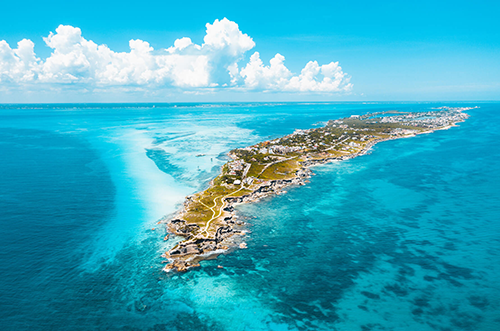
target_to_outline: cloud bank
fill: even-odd
[[[285,65],[285,57],[277,53],[267,65],[262,61],[258,52],[254,52],[247,63],[243,63],[245,58],[245,54],[255,47],[255,43],[250,36],[241,32],[236,23],[225,18],[206,24],[206,34],[201,45],[194,44],[188,37],[177,39],[170,48],[154,50],[148,42],[140,40],[129,40],[130,52],[115,52],[105,45],[99,45],[83,37],[80,28],[62,25],[43,39],[46,45],[52,49],[51,55],[44,60],[37,57],[34,51],[34,42],[23,38],[14,49],[4,40],[0,41],[0,84],[4,89],[13,86],[70,86],[74,87],[104,89],[108,87],[177,88],[188,91],[227,89],[250,91],[334,93],[351,91],[352,87],[347,76],[337,62],[321,65],[314,61],[308,62],[299,74],[292,73]]]

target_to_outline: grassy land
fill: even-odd
[[[295,177],[295,172],[301,167],[297,160],[294,159],[276,163],[268,167],[258,178],[266,180],[270,180],[287,179]]]
[[[265,167],[265,164],[252,163],[251,167],[248,172],[247,176],[250,177],[258,177],[262,171]]]
[[[250,177],[266,181],[295,178],[296,171],[301,168],[300,162],[307,160],[321,160],[326,158],[347,156],[361,151],[369,143],[374,140],[395,137],[391,134],[394,129],[416,130],[420,132],[429,130],[427,128],[399,123],[376,123],[367,114],[359,118],[346,118],[336,122],[331,121],[327,126],[304,131],[298,134],[292,134],[274,141],[263,142],[245,149],[237,149],[230,152],[236,161],[230,161],[222,167],[221,175],[214,179],[210,188],[193,196],[182,217],[187,223],[196,224],[201,228],[211,228],[219,222],[224,216],[225,198],[232,196],[243,196],[251,193],[258,186],[251,184],[238,182]],[[282,148],[288,148],[287,152],[270,150],[274,145],[278,145]],[[251,165],[243,179],[244,173],[241,169],[247,167]],[[405,113],[393,112],[387,112],[398,115]]]
[[[442,117],[435,123],[413,121],[415,114],[391,112],[377,114],[395,113],[397,117],[389,120],[385,117],[383,122],[367,115],[347,118],[329,122],[326,126],[308,130],[299,130],[287,136],[247,147],[233,150],[229,154],[232,159],[222,167],[221,174],[214,179],[208,189],[187,198],[184,211],[177,217],[185,221],[173,220],[169,224],[175,232],[187,238],[166,253],[167,258],[175,256],[170,268],[185,271],[187,267],[193,266],[209,252],[227,248],[228,243],[220,239],[227,235],[233,235],[230,219],[225,218],[231,214],[225,209],[229,203],[228,198],[249,195],[262,185],[269,185],[269,181],[294,178],[298,170],[303,167],[302,161],[320,161],[334,157],[345,157],[358,153],[374,142],[383,139],[402,137],[420,132],[435,130],[454,123],[463,121],[467,117],[453,113],[447,118]],[[425,112],[421,116],[436,116],[433,112]]]

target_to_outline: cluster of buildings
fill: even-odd
[[[242,160],[238,159],[234,161],[229,163],[228,162],[229,173],[227,174],[232,175],[236,175],[236,171],[241,171],[244,169],[245,165],[245,164]]]
[[[405,135],[416,134],[420,132],[418,130],[404,129],[400,128],[396,128],[389,133],[392,135]]]
[[[448,108],[447,111],[437,111],[421,112],[417,114],[409,113],[394,116],[390,116],[377,118],[373,118],[367,121],[367,123],[379,123],[383,124],[396,123],[406,126],[415,126],[429,128],[431,129],[450,125],[451,123],[460,122],[466,119],[468,115],[460,111],[469,109],[467,108]]]
[[[292,146],[276,145],[272,145],[268,147],[250,147],[242,148],[241,150],[249,151],[254,153],[267,154],[285,154],[302,150],[306,147],[302,146]]]
[[[387,112],[363,115],[353,115],[349,118],[329,121],[327,126],[319,129],[297,130],[292,134],[285,137],[265,142],[261,144],[239,149],[256,156],[250,161],[267,162],[276,159],[271,155],[285,155],[296,152],[303,152],[307,150],[323,151],[333,149],[347,150],[361,147],[364,142],[376,137],[377,133],[389,134],[395,136],[412,135],[421,131],[411,127],[434,129],[447,126],[453,123],[460,122],[466,119],[468,115],[460,111],[470,108],[445,108],[426,112],[413,113]],[[230,175],[234,175],[239,171],[246,170],[247,163],[237,160],[229,165]],[[367,124],[380,124],[364,127],[356,122],[351,125],[352,120],[361,120]],[[257,154],[265,155],[262,160]],[[398,124],[397,126],[386,124]],[[250,162],[247,157],[246,162]],[[338,129],[342,129],[340,133]]]
[[[304,146],[289,146],[275,145],[269,148],[269,153],[272,154],[285,154],[287,153],[299,151],[305,148]]]

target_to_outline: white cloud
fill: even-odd
[[[300,75],[294,77],[284,64],[285,57],[280,54],[276,54],[274,58],[270,60],[270,66],[265,66],[261,60],[258,51],[251,56],[249,63],[240,71],[240,75],[244,78],[245,84],[249,88],[273,91],[306,92],[346,92],[351,90],[352,86],[349,82],[349,77],[344,73],[336,61],[329,64],[320,66],[316,61],[310,61],[302,70]]]
[[[328,64],[320,66],[316,61],[309,61],[306,65],[299,76],[292,77],[284,90],[293,91],[299,91],[304,92],[308,91],[315,92],[329,92],[348,91],[352,89],[352,84],[349,83],[350,78],[343,73],[342,69],[338,64],[338,62],[332,62]]]
[[[17,43],[18,47],[17,49],[11,49],[7,42],[3,40],[0,43],[0,83],[8,82],[23,83],[34,81],[36,77],[36,73],[38,70],[40,60],[35,56],[34,49],[34,43],[26,38]]]
[[[206,23],[207,32],[204,38],[204,43],[203,47],[210,48],[217,50],[222,50],[231,56],[237,57],[249,50],[253,48],[255,44],[252,39],[248,35],[241,32],[237,24],[224,18],[224,19],[220,21],[216,19],[213,25]]]
[[[251,37],[241,32],[237,24],[225,18],[206,25],[206,34],[201,45],[194,44],[191,39],[186,37],[177,39],[171,47],[155,51],[148,42],[140,40],[129,40],[130,52],[115,52],[105,45],[99,45],[83,37],[80,28],[61,25],[42,40],[52,49],[51,55],[44,60],[37,58],[34,52],[34,45],[32,41],[24,39],[18,43],[17,49],[12,49],[6,41],[0,41],[0,83],[3,88],[13,85],[21,86],[26,84],[56,86],[63,87],[69,84],[74,88],[103,90],[107,87],[124,86],[150,88],[176,87],[187,90],[197,90],[205,88],[230,88],[252,90],[329,93],[347,91],[351,89],[348,78],[336,61],[320,67],[316,61],[309,62],[299,75],[294,75],[284,64],[285,57],[279,54],[270,60],[270,65],[264,65],[257,51],[252,55],[248,63],[242,64],[245,53],[254,48],[255,44]]]
[[[270,60],[270,65],[266,67],[263,63],[258,52],[255,52],[250,58],[249,63],[241,70],[240,75],[244,78],[245,86],[254,89],[283,90],[287,84],[292,74],[285,66],[284,63],[285,58],[280,54],[276,54],[274,58]]]
[[[192,43],[191,39],[187,37],[185,37],[175,40],[174,45],[174,46],[167,49],[168,52],[170,53],[174,53],[177,51],[181,51],[188,47],[192,45],[197,46]],[[201,47],[197,47],[198,51],[200,48]]]

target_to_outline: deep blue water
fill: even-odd
[[[0,330],[429,330],[500,330],[500,103],[402,103],[352,103],[310,104],[285,103],[281,104],[230,104],[0,105]],[[177,211],[185,196],[203,188],[225,161],[226,151],[346,116],[386,110],[421,111],[438,106],[477,106],[481,107],[467,112],[472,116],[458,127],[412,138],[389,141],[376,145],[369,155],[314,168],[315,175],[307,186],[288,189],[289,193],[237,208],[251,233],[245,238],[249,249],[234,251],[185,274],[163,273],[160,254],[175,243],[162,241],[165,231],[156,221]]]

